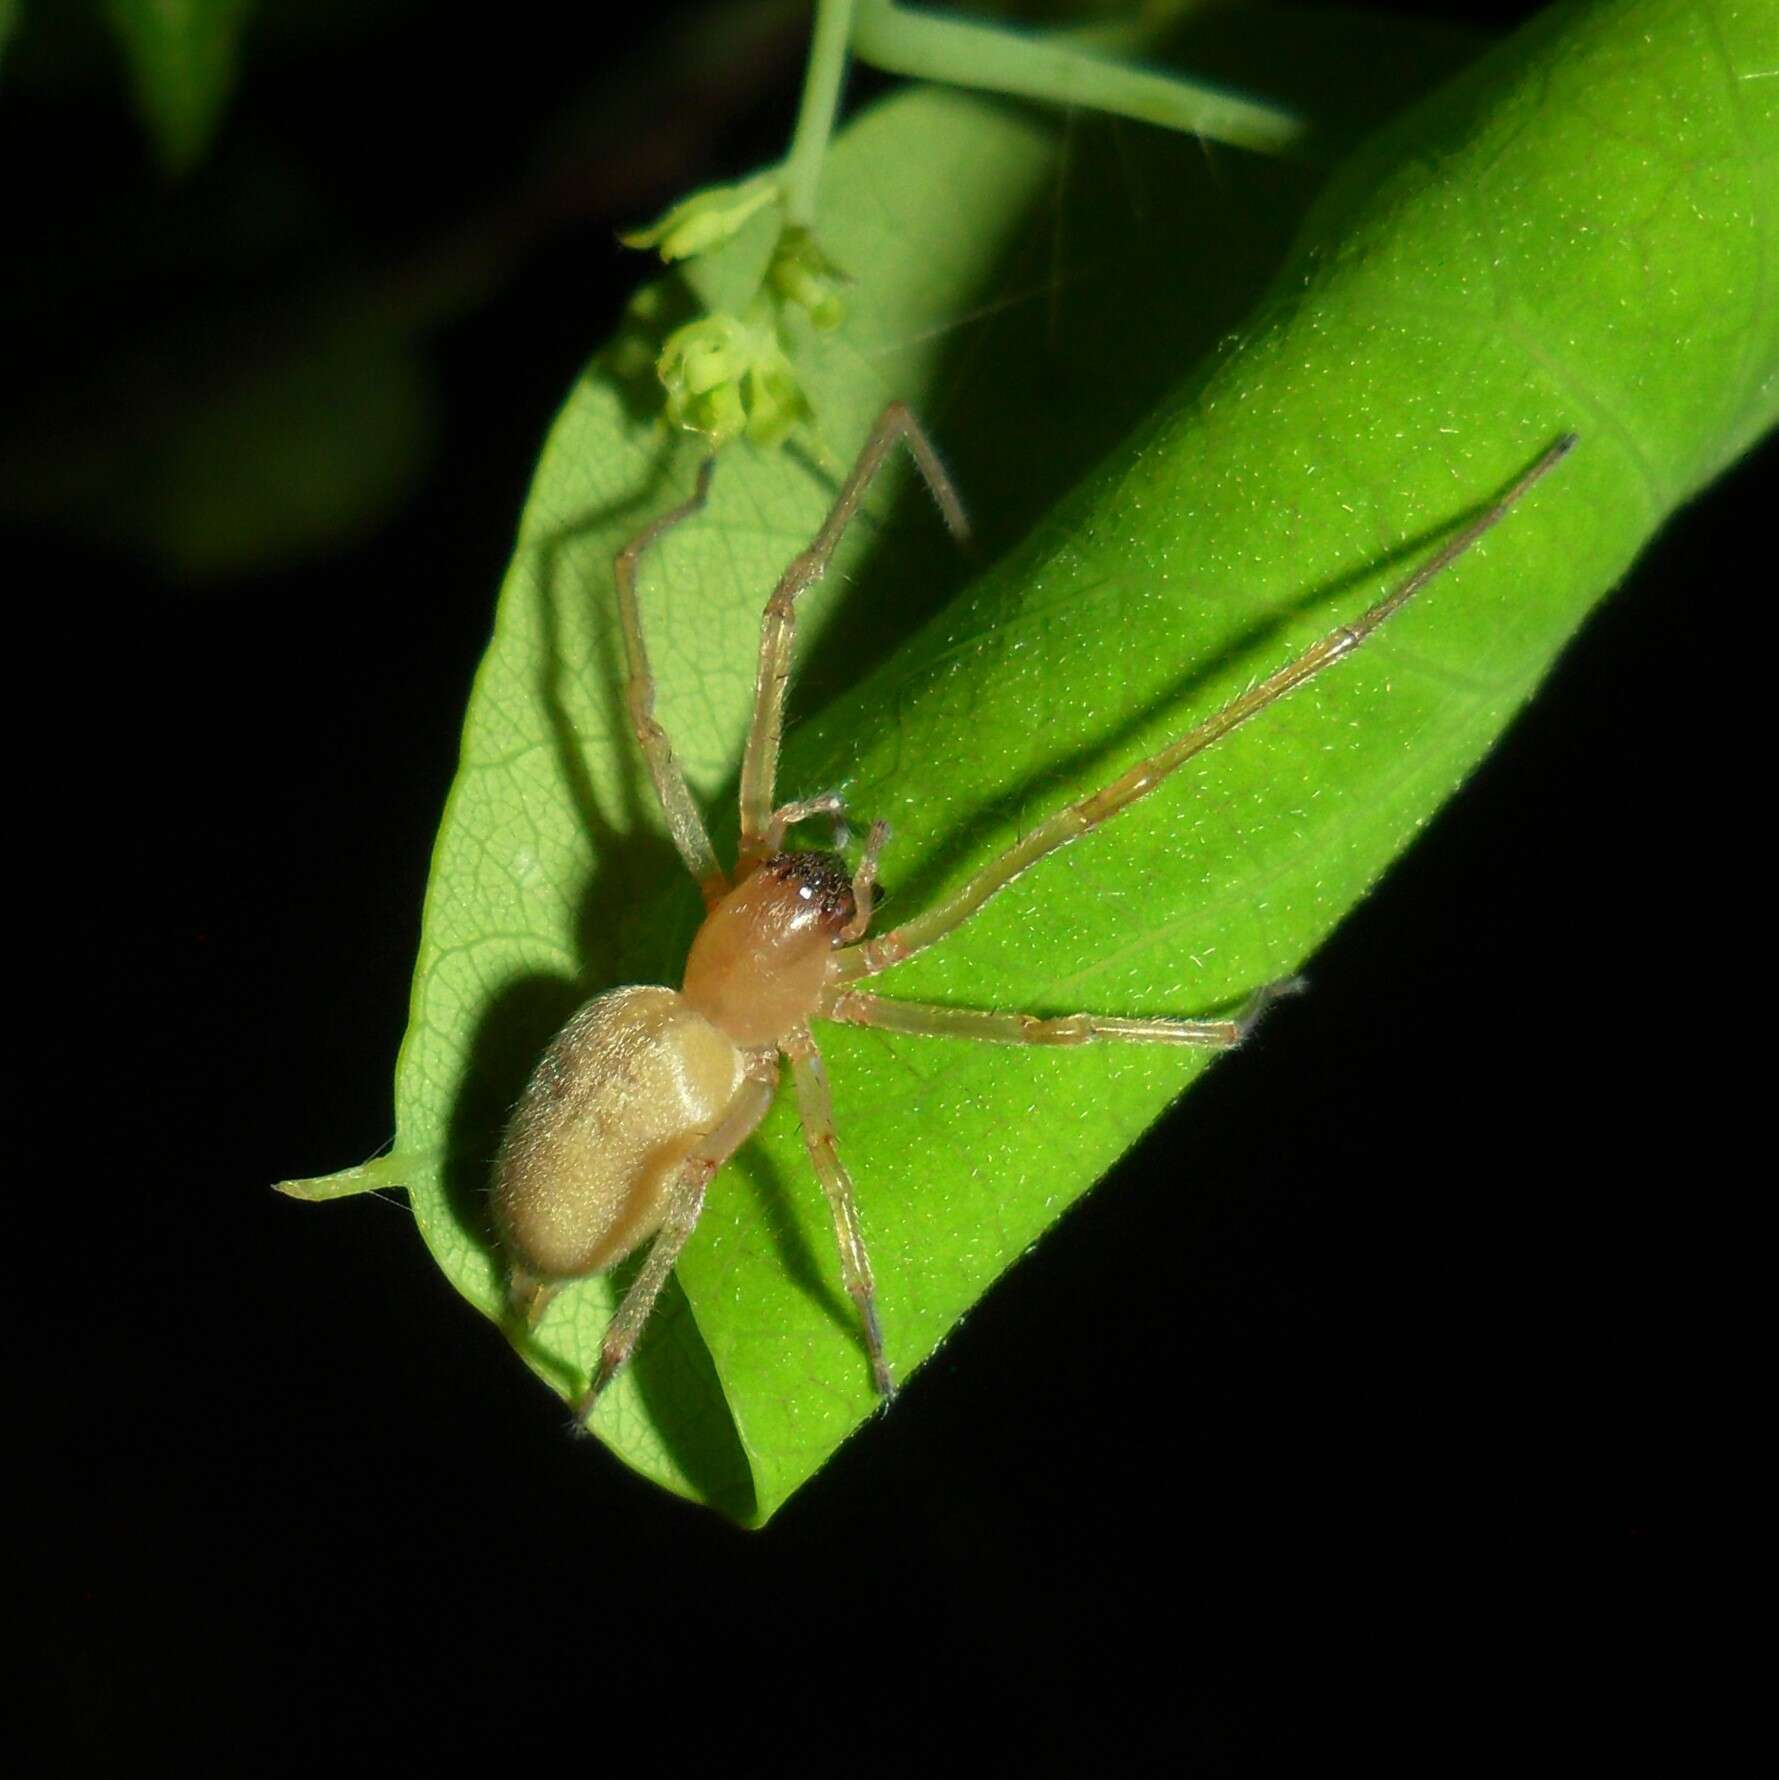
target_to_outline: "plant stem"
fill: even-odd
[[[1160,125],[1263,153],[1282,153],[1294,147],[1306,129],[1302,118],[1288,109],[1244,97],[1208,83],[1154,73],[1098,57],[1079,48],[976,23],[914,11],[891,0],[848,0],[848,4],[821,8],[804,107],[809,111],[826,13],[856,12],[851,44],[857,56],[890,73],[1067,105],[1074,105]]]
[[[850,40],[854,32],[855,0],[817,0],[816,15],[800,107],[783,174],[783,208],[787,225],[808,229],[813,227],[821,168],[835,119]]]

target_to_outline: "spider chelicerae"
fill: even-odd
[[[857,1308],[873,1381],[884,1398],[894,1394],[861,1219],[838,1143],[828,1083],[811,1022],[838,1021],[896,1033],[1022,1044],[1076,1045],[1105,1040],[1225,1049],[1240,1044],[1271,1002],[1301,986],[1296,978],[1262,985],[1233,1019],[1123,1018],[1081,1013],[1051,1017],[886,999],[857,986],[951,935],[1024,870],[1150,795],[1186,762],[1348,654],[1495,525],[1576,443],[1567,434],[1386,596],[1094,793],[1066,805],[977,872],[936,907],[870,937],[878,864],[890,831],[873,822],[856,869],[834,852],[786,849],[787,831],[814,816],[845,817],[837,793],[776,805],[776,778],[799,597],[821,577],[872,481],[896,445],[905,443],[955,537],[968,537],[965,513],[929,439],[901,402],[882,413],[815,538],[785,569],[764,611],[754,703],[740,776],[740,838],[734,867],[722,867],[660,723],[635,587],[639,562],[653,542],[704,506],[715,460],[702,465],[692,499],[651,523],[616,555],[615,585],[627,661],[626,707],[673,842],[703,894],[707,914],[691,945],[681,985],[616,987],[583,1003],[543,1054],[510,1119],[494,1169],[494,1221],[510,1258],[513,1301],[534,1322],[561,1284],[608,1270],[652,1238],[652,1247],[606,1330],[597,1366],[575,1409],[582,1422],[630,1355],[667,1278],[696,1225],[713,1177],[761,1122],[777,1094],[781,1055],[789,1059],[809,1158],[832,1214],[845,1288]]]

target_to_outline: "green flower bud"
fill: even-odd
[[[665,414],[672,425],[700,433],[717,449],[743,433],[756,443],[778,444],[811,409],[771,323],[719,313],[683,326],[667,338],[656,369],[666,393]]]
[[[780,301],[804,308],[814,326],[825,331],[837,327],[844,317],[845,307],[837,285],[850,281],[818,247],[808,229],[788,226],[781,234],[767,272],[767,284]]]
[[[672,206],[653,224],[640,230],[620,234],[619,239],[627,246],[640,249],[655,248],[665,263],[702,254],[734,237],[757,212],[778,199],[780,187],[776,173],[764,173],[734,185],[705,188]]]

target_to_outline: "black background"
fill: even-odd
[[[454,1751],[502,1764],[726,1761],[773,1770],[1125,1765],[1164,1756],[1190,1773],[1250,1772],[1332,1747],[1432,1754],[1545,1724],[1646,1737],[1671,1722],[1670,1600],[1687,1587],[1712,1439],[1692,1406],[1715,1357],[1706,1304],[1730,1162],[1720,1014],[1742,973],[1721,864],[1745,815],[1721,783],[1728,629],[1774,459],[1756,456],[1669,526],[1486,768],[1312,965],[1314,992],[1209,1079],[982,1303],[902,1397],[758,1535],[667,1498],[564,1430],[564,1413],[436,1274],[398,1204],[284,1202],[265,1183],[348,1164],[381,1148],[431,836],[454,765],[457,730],[538,439],[640,269],[609,233],[685,187],[767,158],[787,126],[799,54],[794,31],[737,104],[694,90],[711,119],[649,138],[601,211],[541,234],[497,294],[438,341],[447,430],[438,470],[396,523],[352,553],[194,596],[97,545],[43,527],[8,541],[22,820],[20,974],[47,990],[23,1024],[16,1273],[30,1303],[13,1369],[30,1411],[24,1561],[49,1557],[50,1595],[32,1630],[44,1702],[71,1756],[128,1768],[155,1749],[274,1767]],[[413,21],[363,43],[308,127],[319,70],[263,75],[235,129],[295,128],[345,185],[400,85],[442,184],[455,172],[450,96],[472,82],[507,96],[515,131],[555,50],[438,40],[415,67]],[[410,150],[362,181],[373,218],[424,158]],[[111,153],[141,156],[126,121],[93,106],[76,120]],[[44,106],[12,114],[13,144],[51,141],[67,119]]]

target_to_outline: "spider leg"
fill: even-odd
[[[823,1018],[897,1033],[1019,1044],[1077,1046],[1104,1039],[1222,1049],[1241,1045],[1273,1002],[1305,989],[1304,979],[1294,977],[1267,984],[1255,993],[1240,1013],[1230,1019],[1120,1018],[1081,1013],[1051,1017],[904,1001],[851,990],[831,991],[817,1013]]]
[[[819,815],[829,815],[834,821],[836,850],[843,844],[846,833],[844,797],[836,792],[796,801],[781,806],[771,814],[763,839],[763,850],[768,855],[781,851],[786,832],[790,827]]]
[[[791,1060],[802,1126],[809,1157],[831,1208],[846,1290],[857,1306],[875,1388],[887,1400],[896,1392],[885,1354],[876,1304],[875,1285],[857,1211],[852,1182],[839,1156],[828,1083],[819,1050],[806,1025],[786,1037],[782,1047]]]
[[[890,825],[879,819],[872,824],[851,886],[855,912],[851,920],[841,931],[840,938],[844,944],[859,940],[868,929],[876,900],[876,880],[878,861],[884,846],[890,837]]]
[[[518,1262],[512,1262],[508,1290],[509,1303],[528,1328],[535,1329],[560,1290],[563,1282],[544,1279],[532,1274]]]
[[[945,902],[900,926],[835,955],[830,968],[831,981],[843,982],[873,975],[929,947],[962,925],[996,894],[1037,861],[1087,833],[1149,795],[1185,763],[1360,646],[1381,625],[1505,517],[1511,508],[1573,448],[1577,437],[1569,433],[1552,445],[1501,497],[1462,527],[1430,558],[1355,620],[1337,627],[1265,679],[1233,699],[1207,719],[1130,768],[1106,786],[1060,810],[979,871]]]
[[[575,1402],[574,1413],[577,1424],[585,1425],[605,1388],[626,1363],[666,1281],[699,1219],[710,1180],[764,1118],[774,1099],[776,1068],[745,1080],[722,1120],[701,1140],[682,1164],[665,1215],[642,1267],[626,1293],[604,1334],[598,1363],[585,1392]]]
[[[881,414],[813,542],[788,564],[764,611],[754,708],[740,779],[741,833],[737,877],[772,851],[773,806],[785,700],[795,635],[795,604],[800,595],[823,576],[834,551],[872,482],[897,442],[906,444],[954,536],[965,541],[970,530],[959,499],[928,437],[905,404],[893,401]]]
[[[629,717],[675,846],[703,892],[708,906],[729,887],[664,728],[654,717],[656,683],[650,669],[636,589],[636,572],[641,557],[663,534],[700,510],[705,503],[715,463],[714,457],[701,465],[693,495],[687,502],[650,522],[615,555],[614,570],[618,607],[627,660],[625,700]]]

